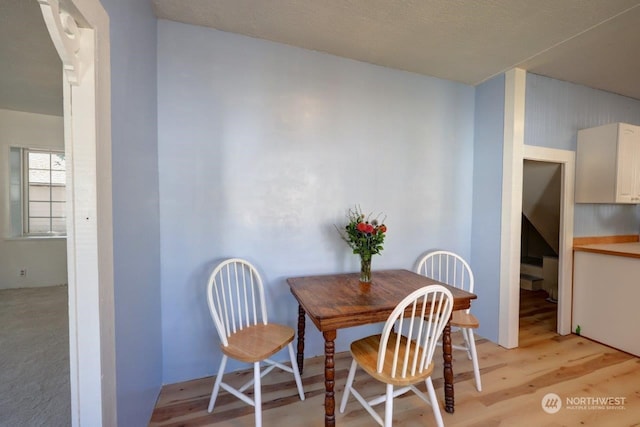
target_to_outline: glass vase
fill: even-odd
[[[361,257],[360,279],[360,283],[365,283],[367,284],[371,282],[371,259],[366,259],[363,257]]]

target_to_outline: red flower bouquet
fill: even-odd
[[[361,259],[361,282],[370,282],[371,278],[371,259],[372,255],[380,253],[383,248],[383,245],[387,228],[384,222],[385,218],[381,221],[378,219],[379,215],[373,218],[370,214],[365,216],[361,211],[359,207],[350,209],[347,216],[348,221],[343,233],[338,229],[342,238],[349,246],[353,250],[353,254],[359,255]]]

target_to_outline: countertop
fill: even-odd
[[[620,243],[598,244],[579,245],[574,247],[574,251],[579,251],[597,253],[636,258],[640,258],[640,242],[633,242],[631,243]]]

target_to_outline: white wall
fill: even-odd
[[[343,225],[347,209],[359,203],[364,211],[386,212],[389,231],[382,254],[373,258],[373,270],[387,268],[411,268],[424,251],[443,247],[470,256],[473,157],[474,87],[381,67],[302,49],[175,22],[158,21],[158,106],[164,382],[169,383],[213,374],[221,357],[205,300],[206,279],[213,266],[224,257],[239,256],[255,262],[265,278],[271,320],[296,326],[297,306],[287,287],[286,277],[306,274],[357,271],[358,261],[335,231],[334,224]],[[305,357],[324,353],[322,337],[308,321]],[[336,351],[346,350],[350,341],[365,332],[351,329],[337,332]]]
[[[49,238],[27,239],[10,237],[9,195],[8,191],[9,169],[8,159],[9,147],[14,146],[19,147],[64,149],[62,117],[5,110],[0,110],[0,254],[0,289],[26,287],[37,287],[67,284],[66,238]],[[18,274],[21,269],[27,269],[27,275],[22,277]]]

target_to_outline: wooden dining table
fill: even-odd
[[[298,323],[297,362],[301,375],[304,367],[304,347],[306,314],[322,333],[325,341],[325,426],[335,426],[335,397],[334,393],[335,375],[335,342],[338,329],[376,323],[385,321],[399,302],[407,295],[415,290],[431,284],[441,284],[448,288],[454,297],[453,310],[463,310],[469,308],[472,300],[478,298],[475,294],[467,292],[407,270],[400,269],[373,271],[370,285],[359,284],[359,273],[320,275],[287,278],[287,282],[293,295],[299,303]],[[443,347],[445,410],[450,413],[454,413],[454,397],[451,336],[449,322],[443,331]]]

